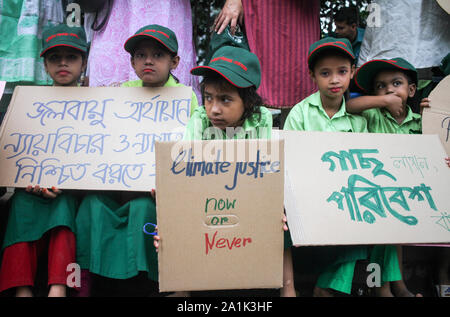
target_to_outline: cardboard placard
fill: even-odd
[[[429,96],[430,100],[430,107],[423,110],[422,127],[423,134],[438,134],[448,156],[450,156],[450,75],[442,80],[433,90]]]
[[[283,248],[283,231],[282,227],[284,167],[283,152],[283,141],[259,140],[226,140],[228,141],[157,142],[156,147],[157,168],[156,189],[158,233],[161,239],[158,256],[159,260],[159,287],[161,292],[172,291],[241,289],[266,288],[280,288],[282,284]]]
[[[192,91],[190,87],[135,88],[113,87],[24,87],[16,87],[0,131],[0,186],[15,187],[25,187],[31,184],[48,187],[55,186],[62,189],[119,190],[148,191],[155,186],[155,168],[154,147],[156,141],[174,141],[182,138],[185,126],[190,117],[190,111]]]
[[[450,243],[450,170],[444,162],[445,152],[437,135],[370,134],[286,131],[277,131],[277,135],[285,139],[285,162],[286,166],[285,205],[289,228],[294,245],[338,245],[444,243]]]

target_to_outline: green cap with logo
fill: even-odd
[[[43,49],[40,55],[42,57],[49,50],[55,47],[61,46],[70,47],[78,50],[84,53],[88,52],[87,51],[87,47],[86,36],[84,29],[80,27],[70,27],[65,24],[61,24],[54,26],[50,27],[44,30],[42,36],[42,45]]]
[[[176,36],[174,32],[168,28],[157,24],[151,24],[153,25],[148,25],[141,28],[132,36],[126,41],[124,47],[126,51],[132,54],[135,47],[139,42],[145,39],[153,39],[159,42],[171,52],[176,54],[178,50],[178,42]]]
[[[191,74],[199,76],[203,76],[209,72],[212,71],[216,72],[227,80],[233,85],[240,88],[247,88],[252,86],[259,87],[261,80],[261,69],[259,60],[255,54],[245,49],[232,46],[222,46],[213,55],[207,66],[198,66],[191,69]]]
[[[416,85],[418,77],[416,68],[403,58],[394,58],[392,59],[378,59],[367,62],[360,67],[355,74],[354,79],[357,86],[367,92],[373,91],[373,82],[376,76],[380,71],[389,70],[399,70],[404,72],[408,74]]]
[[[310,47],[308,55],[308,63],[310,70],[316,59],[325,51],[337,51],[345,54],[349,56],[349,58],[353,61],[355,60],[355,56],[350,41],[346,38],[342,38],[326,37],[312,44]]]

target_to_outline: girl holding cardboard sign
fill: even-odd
[[[208,65],[196,67],[191,70],[191,74],[204,77],[201,88],[205,106],[196,108],[186,128],[184,138],[188,140],[233,139],[262,139],[271,137],[272,123],[272,116],[268,109],[262,106],[262,99],[256,92],[261,80],[260,64],[256,55],[243,48],[228,46],[223,46],[215,51]],[[284,217],[285,242],[283,276],[283,287],[281,291],[281,296],[295,296],[292,262],[290,248],[292,244],[286,223],[286,218]],[[160,236],[154,235],[155,248],[159,247]]]
[[[69,274],[67,271],[68,265],[75,262],[75,216],[78,205],[78,200],[74,195],[62,192],[56,188],[48,189],[30,185],[24,190],[16,190],[12,198],[8,224],[3,245],[3,258],[0,273],[0,292],[7,289],[16,288],[16,296],[33,296],[32,288],[35,279],[38,258],[44,249],[48,247],[48,283],[50,287],[48,296],[65,296],[67,279]],[[40,56],[44,58],[45,69],[54,81],[54,86],[77,86],[79,78],[86,67],[86,60],[87,46],[85,34],[82,28],[72,27],[62,24],[49,28],[43,32],[43,49]]]
[[[82,287],[86,286],[82,291],[80,296],[86,296],[90,295],[89,272],[105,277],[119,280],[128,279],[136,276],[141,272],[147,272],[149,280],[158,281],[157,256],[153,249],[152,242],[142,232],[147,223],[156,223],[156,216],[155,203],[147,193],[144,197],[141,193],[123,192],[111,192],[109,193],[98,193],[87,195],[82,201],[76,218],[77,240],[77,260],[82,270]],[[140,79],[123,83],[122,87],[175,87],[182,86],[171,73],[178,66],[180,59],[178,55],[178,43],[175,33],[168,28],[158,25],[148,25],[141,28],[125,42],[125,50],[130,53],[132,66]],[[193,92],[191,102],[191,111],[197,106],[197,99]]]

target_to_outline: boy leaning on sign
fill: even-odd
[[[366,120],[360,116],[351,114],[346,111],[346,102],[344,96],[349,86],[355,70],[355,57],[348,39],[339,39],[328,37],[312,44],[309,50],[308,65],[311,78],[317,85],[319,90],[293,107],[287,118],[284,126],[284,130],[315,131],[342,132],[367,132]],[[314,260],[314,270],[320,273],[314,292],[314,296],[333,296],[332,290],[350,294],[356,261],[367,258],[367,248],[362,246],[324,247],[313,250],[318,252],[318,256]],[[303,249],[298,249],[293,256],[295,264],[296,255],[304,258]],[[306,262],[302,261],[299,265],[303,266]]]
[[[262,106],[262,98],[256,93],[261,81],[260,63],[256,55],[243,48],[230,46],[222,46],[215,51],[208,65],[195,67],[191,71],[192,75],[203,76],[201,87],[204,105],[195,110],[186,128],[184,136],[184,140],[237,139],[263,139],[271,137],[272,123],[272,116],[268,109]],[[283,218],[285,234],[284,238],[283,285],[280,295],[284,297],[295,297],[295,292],[291,251],[292,244],[286,223],[286,219]],[[155,248],[159,247],[159,236],[155,236]]]
[[[78,205],[78,200],[74,195],[61,191],[54,187],[50,189],[30,185],[25,190],[17,189],[11,199],[11,207],[3,247],[3,257],[0,269],[0,292],[12,288],[16,288],[16,296],[33,296],[32,288],[35,279],[38,258],[48,246],[48,272],[49,296],[66,296],[67,269],[68,265],[75,262],[75,216]],[[86,66],[87,43],[84,30],[79,27],[71,27],[61,24],[43,31],[43,49],[40,56],[44,58],[45,69],[54,81],[54,86],[77,86],[80,77]]]
[[[352,99],[348,103],[348,110],[354,112],[360,112],[367,119],[369,132],[376,133],[421,134],[421,116],[413,112],[408,105],[408,100],[415,96],[417,85],[417,72],[413,65],[401,58],[373,60],[366,63],[359,68],[355,75],[355,84],[370,95]],[[371,253],[371,261],[379,264],[382,270],[382,287],[375,289],[378,296],[393,296],[393,292],[397,296],[414,296],[407,288],[402,278],[401,270],[402,256],[402,248],[398,246],[373,246]],[[423,100],[421,106],[427,106],[427,102]]]

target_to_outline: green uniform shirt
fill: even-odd
[[[331,119],[323,108],[320,96],[320,92],[318,91],[303,100],[292,108],[287,118],[284,126],[284,130],[316,131],[335,132],[368,132],[366,119],[361,116],[351,114],[346,111],[344,99],[340,109]]]
[[[143,87],[143,81],[141,80],[135,80],[133,81],[129,81],[122,83],[121,87]],[[165,84],[164,87],[184,87],[185,85],[176,82],[176,81],[172,75],[169,75],[169,78]],[[192,115],[194,111],[198,106],[198,101],[196,95],[193,90],[192,95],[191,102],[191,106],[190,113],[192,117]]]
[[[244,121],[243,125],[232,130],[233,134],[232,137],[228,137],[224,131],[213,127],[208,118],[204,107],[199,107],[195,109],[193,114],[185,129],[184,140],[198,140],[221,139],[227,139],[231,138],[236,139],[271,139],[272,119],[272,114],[267,108],[260,106],[260,114],[256,113]]]
[[[362,112],[362,114],[366,119],[368,123],[368,128],[369,132],[374,133],[384,133],[407,134],[421,134],[421,115],[414,113],[407,105],[408,112],[406,117],[402,123],[400,124],[393,118],[389,111],[383,108],[375,108],[367,110]]]

